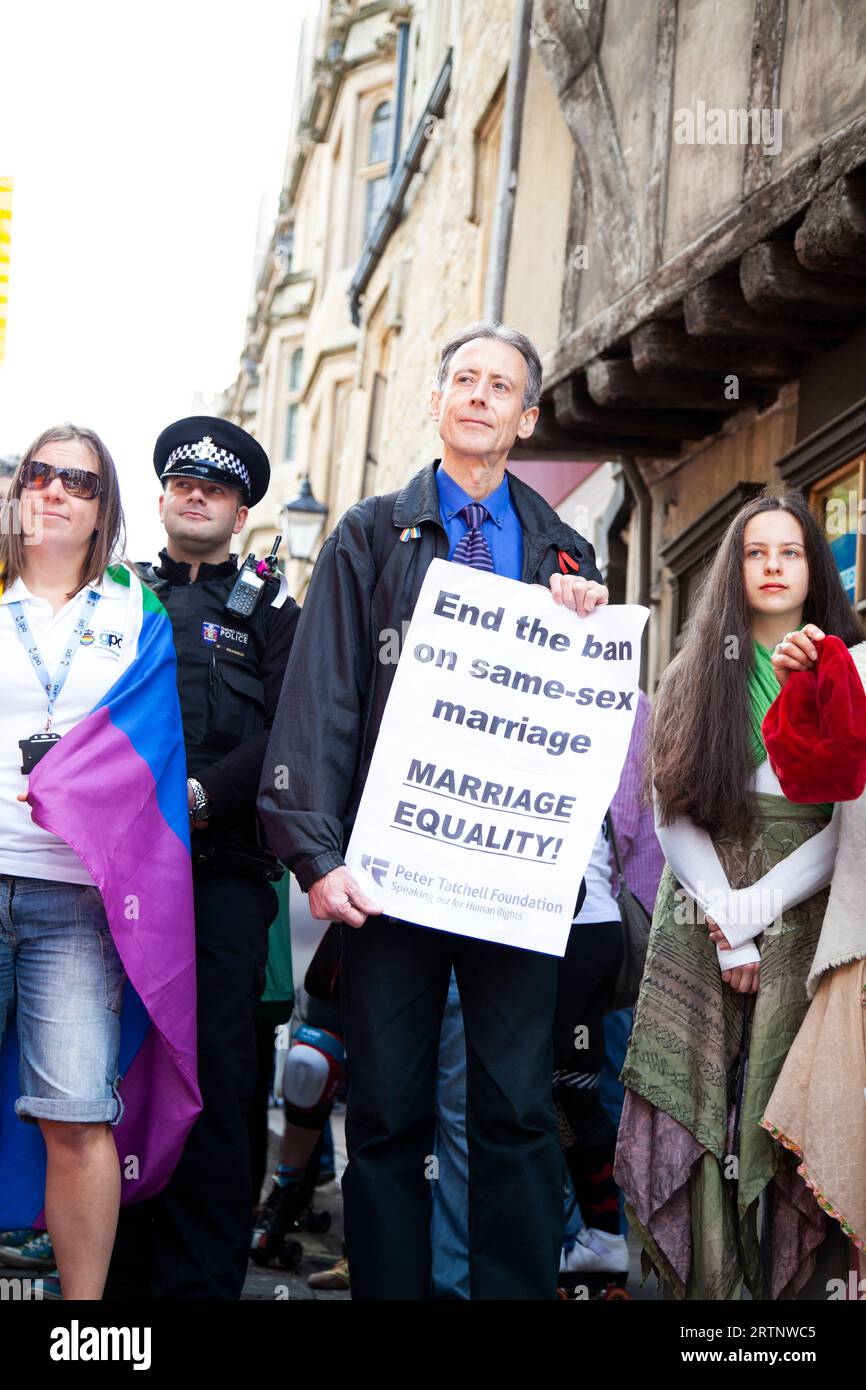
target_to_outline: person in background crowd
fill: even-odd
[[[656,834],[653,806],[646,793],[649,746],[649,735],[652,707],[645,693],[639,692],[634,722],[628,752],[618,787],[610,809],[629,890],[635,894],[651,917],[664,865],[664,856]],[[613,1124],[618,1129],[624,1098],[624,1089],[619,1079],[633,1022],[633,1010],[629,1008],[605,1013],[604,1020],[606,1050],[599,1089],[602,1102]],[[616,898],[621,888],[613,855],[611,850],[611,890]],[[628,1229],[622,1216],[621,1227],[625,1233]]]
[[[614,1222],[607,1208],[595,1222],[593,1209],[617,1192],[611,1179],[616,1133],[622,1107],[623,1089],[618,1079],[631,1026],[631,1008],[603,1015],[603,1027],[595,1015],[605,1006],[604,987],[600,991],[592,984],[604,959],[622,956],[620,944],[599,934],[590,972],[574,967],[578,982],[576,1023],[568,1017],[570,966],[561,967],[561,1025],[570,1032],[562,1075],[556,1079],[555,1091],[568,1090],[571,1076],[577,1090],[587,1073],[587,1054],[580,1052],[583,1074],[573,1074],[575,1026],[587,1027],[595,1060],[603,1054],[596,1088],[594,1072],[587,1075],[587,1097],[561,1103],[560,1134],[567,1144],[568,1166],[577,1168],[582,1201],[567,1224],[560,1274],[571,1276],[583,1273],[621,1275],[629,1268],[620,1213]],[[434,1298],[468,1299],[468,1147],[465,1121],[466,1051],[459,995],[453,973],[440,1038],[435,1152],[439,1175],[433,1186],[433,1258]],[[653,809],[644,794],[650,702],[640,691],[627,756],[611,810],[628,885],[651,914],[664,861],[655,833]],[[575,936],[588,911],[622,932],[615,895],[619,890],[612,854],[603,831],[599,836],[585,874],[585,897],[575,917]],[[593,1130],[600,1138],[605,1151],[597,1163],[591,1152]]]
[[[437,1161],[435,1180],[431,1181],[432,1195],[432,1214],[431,1229],[433,1298],[437,1300],[469,1299],[468,1207],[469,1155],[466,1125],[466,1045],[459,989],[455,973],[452,969],[440,1035],[436,1092],[436,1133],[433,1151]]]
[[[11,485],[19,460],[17,456],[0,456],[0,508],[7,498]]]
[[[274,885],[278,900],[278,910],[269,930],[265,988],[257,1011],[256,1026],[258,1061],[250,1135],[251,1145],[250,1161],[254,1212],[256,1216],[267,1166],[268,1128],[268,1106],[274,1075],[275,1048],[283,1046],[294,1004],[294,988],[292,964],[290,918],[290,879],[287,874]]]
[[[309,1204],[318,1179],[323,1135],[345,1075],[345,1058],[339,1009],[335,1002],[310,996],[303,1021],[294,1029],[283,1073],[284,1129],[280,1150],[280,1161],[273,1175],[271,1189],[258,1216],[253,1233],[251,1257],[259,1265],[295,1266],[304,1253],[299,1243],[287,1238],[295,1221]]]
[[[140,1162],[125,1194],[158,1190],[175,1164],[200,1102],[195,1081],[192,898],[188,844],[174,832],[185,816],[181,726],[170,631],[165,612],[121,561],[124,530],[117,473],[107,448],[95,432],[67,425],[44,431],[27,450],[12,482],[10,499],[20,503],[21,526],[0,534],[0,649],[4,679],[4,738],[0,744],[0,1031],[5,1081],[16,1073],[9,1051],[17,1042],[19,1095],[4,1084],[0,1122],[0,1221],[24,1212],[32,1221],[43,1208],[47,1231],[36,1235],[26,1226],[2,1234],[3,1249],[20,1268],[58,1267],[65,1299],[96,1300],[102,1295],[121,1199],[120,1153],[135,1152]],[[151,738],[155,708],[159,716],[160,741]],[[140,930],[148,935],[146,957],[136,943]],[[122,1045],[127,1084],[118,1073]]]
[[[435,1077],[442,1018],[452,965],[459,981],[469,1053],[468,1118],[470,1153],[470,1279],[473,1298],[554,1298],[562,1228],[562,1162],[555,1136],[550,1025],[555,1001],[556,963],[550,956],[386,919],[345,867],[343,853],[365,782],[395,667],[381,662],[371,635],[379,626],[401,631],[412,614],[428,566],[436,556],[551,588],[553,598],[585,616],[607,598],[590,545],[567,526],[538,495],[504,470],[514,440],[531,436],[538,414],[542,367],[536,350],[524,335],[495,324],[474,324],[444,346],[429,410],[443,441],[443,458],[423,467],[397,496],[365,500],[351,507],[322,548],[310,584],[261,782],[260,809],[271,846],[294,870],[315,917],[343,921],[342,1011],[350,1073],[347,1120],[348,1166],[343,1183],[347,1248],[355,1299],[428,1299],[431,1295],[430,1185],[426,1173],[435,1127]],[[277,765],[293,769],[288,788],[274,778]]]
[[[744,1283],[755,1298],[795,1297],[810,1275],[815,1247],[823,1238],[823,1216],[815,1205],[811,1232],[805,1237],[802,1181],[759,1121],[807,1008],[805,982],[818,940],[836,853],[838,821],[830,806],[789,803],[767,758],[761,723],[779,691],[770,655],[783,634],[812,622],[851,645],[861,636],[825,539],[802,496],[765,493],[741,508],[725,534],[690,620],[682,649],[663,675],[655,705],[651,749],[659,837],[667,862],[658,895],[646,966],[622,1078],[627,1090],[614,1169],[637,1233],[667,1288],[680,1298],[737,1299]],[[717,927],[737,940],[737,950],[719,950],[710,935]],[[762,1259],[757,1200],[764,1195],[765,1228]]]
[[[192,833],[196,927],[199,1073],[204,1107],[167,1188],[156,1201],[123,1213],[109,1284],[109,1296],[186,1300],[240,1298],[247,1267],[252,1206],[249,1130],[257,1070],[256,1016],[265,981],[268,933],[278,903],[271,882],[283,869],[260,843],[255,800],[267,740],[299,614],[282,574],[265,579],[250,610],[227,607],[238,579],[237,556],[230,553],[231,538],[243,530],[250,507],[263,499],[271,476],[267,457],[255,439],[239,427],[215,417],[189,417],[166,427],[155,444],[154,467],[163,487],[159,512],[168,540],[156,566],[142,566],[142,572],[165,605],[173,626],[186,750],[189,821]]]
[[[622,960],[622,925],[616,896],[620,888],[606,821],[597,839],[585,874],[587,896],[576,918],[561,967],[555,1031],[555,1094],[566,1123],[566,1160],[584,1226],[566,1241],[559,1271],[577,1283],[583,1274],[624,1280],[629,1263],[622,1222],[620,1195],[613,1178],[616,1137],[624,1093],[618,1079],[632,1022],[632,1009],[604,1012]],[[664,860],[655,832],[653,807],[644,794],[651,702],[640,692],[623,772],[609,811],[629,887],[651,915]],[[588,1047],[577,1050],[577,1028],[585,1029]]]

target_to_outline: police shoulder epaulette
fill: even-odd
[[[279,582],[277,592],[271,602],[272,607],[279,608],[283,606],[289,594],[289,589],[288,582],[285,575],[279,571]]]

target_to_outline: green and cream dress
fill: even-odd
[[[826,1219],[796,1171],[797,1163],[761,1124],[764,1111],[809,1005],[805,986],[821,930],[838,839],[831,805],[795,805],[782,795],[760,738],[760,724],[778,690],[766,650],[756,646],[755,672],[750,683],[756,810],[754,832],[748,842],[711,837],[687,821],[657,829],[667,861],[657,896],[647,960],[622,1078],[626,1093],[614,1171],[647,1261],[657,1270],[670,1295],[677,1298],[737,1299],[745,1285],[756,1299],[794,1297],[813,1271],[816,1251],[826,1232]],[[722,965],[761,958],[758,995],[739,995],[721,980]],[[710,940],[703,912],[716,919],[739,950],[723,953]]]

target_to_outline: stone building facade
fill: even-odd
[[[552,445],[587,451],[596,446],[621,462],[632,492],[630,549],[639,549],[636,590],[653,604],[647,682],[652,686],[674,650],[698,585],[726,524],[742,500],[767,483],[803,488],[825,522],[839,514],[827,501],[863,498],[866,401],[861,363],[866,342],[866,10],[861,6],[827,6],[804,0],[656,0],[652,3],[538,0],[533,18],[535,44],[574,142],[570,209],[558,340],[545,359],[545,402],[540,434]],[[860,533],[828,525],[828,535],[853,603],[866,608],[866,577]],[[522,313],[523,279],[510,304],[513,316]]]
[[[529,332],[544,356],[542,417],[532,439],[514,448],[511,466],[596,543],[615,596],[652,606],[645,676],[651,690],[673,651],[708,558],[739,501],[770,481],[804,488],[824,517],[830,502],[849,501],[854,527],[829,536],[854,604],[866,609],[866,563],[858,522],[866,456],[866,395],[861,364],[866,334],[866,9],[800,0],[421,0],[404,6],[321,0],[308,13],[280,217],[259,281],[239,375],[227,397],[227,413],[254,430],[275,462],[272,491],[252,519],[256,547],[273,532],[278,506],[292,496],[303,473],[328,509],[328,527],[357,497],[394,488],[440,449],[426,411],[440,345],[452,330],[485,315]],[[306,566],[291,575],[302,593]]]
[[[328,510],[327,528],[359,497],[396,488],[424,462],[439,454],[438,433],[426,413],[441,345],[452,331],[483,316],[507,318],[508,258],[504,235],[526,262],[526,245],[534,242],[538,256],[531,314],[519,323],[545,352],[555,347],[569,203],[566,175],[557,180],[544,215],[515,198],[511,169],[526,131],[532,160],[555,157],[563,171],[571,167],[571,139],[542,66],[530,43],[530,4],[427,0],[404,6],[326,2],[310,9],[302,46],[280,217],[259,280],[238,377],[227,394],[226,413],[260,437],[273,462],[273,482],[268,496],[252,516],[244,545],[259,552],[271,541],[280,505],[294,496],[303,474]],[[599,462],[560,454],[547,478],[549,499],[560,506]],[[309,567],[287,565],[294,588],[302,595]],[[530,450],[514,468],[531,478],[534,456]],[[510,132],[511,146],[503,154],[503,128]]]

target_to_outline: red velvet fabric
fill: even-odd
[[[810,671],[793,673],[765,716],[762,731],[770,761],[786,797],[797,804],[855,800],[866,788],[866,692],[861,678],[843,641],[831,635],[815,644],[818,654],[817,664]]]

